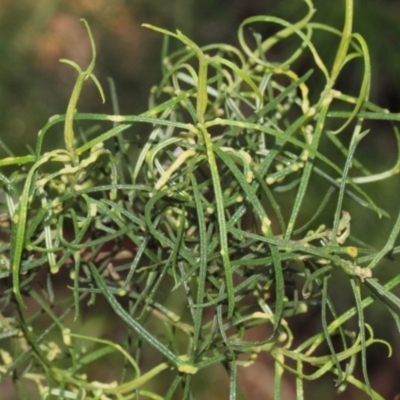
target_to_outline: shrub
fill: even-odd
[[[383,258],[399,252],[394,245],[400,229],[400,215],[382,249],[378,251],[350,234],[351,219],[362,219],[367,212],[388,216],[361,187],[365,184],[388,178],[399,172],[399,161],[391,170],[374,175],[354,155],[366,133],[365,123],[371,120],[397,121],[399,117],[368,101],[371,75],[367,45],[360,35],[352,32],[353,1],[346,0],[346,16],[343,31],[311,21],[315,10],[310,0],[305,0],[308,10],[304,18],[293,24],[273,16],[248,17],[239,28],[239,47],[219,43],[200,48],[182,33],[144,25],[166,36],[162,54],[163,79],[151,89],[148,112],[131,116],[119,115],[115,92],[111,83],[115,115],[81,113],[76,111],[81,90],[86,80],[93,79],[104,99],[103,89],[93,73],[96,55],[93,39],[86,21],[94,58],[86,71],[70,60],[62,60],[79,72],[65,115],[54,115],[38,134],[36,150],[31,155],[3,158],[1,166],[14,166],[13,172],[0,174],[4,189],[2,222],[1,273],[2,295],[0,369],[2,380],[11,379],[21,399],[32,382],[42,398],[151,398],[155,399],[194,398],[201,371],[220,364],[229,378],[229,399],[244,398],[237,378],[242,367],[253,364],[260,352],[268,352],[274,361],[274,399],[281,399],[283,376],[294,375],[298,400],[304,398],[304,381],[332,374],[339,392],[352,384],[375,399],[383,398],[369,385],[366,357],[368,346],[379,342],[364,318],[364,309],[376,301],[383,302],[400,328],[397,313],[400,301],[391,291],[400,281],[400,275],[382,284],[372,274]],[[335,91],[335,83],[347,64],[362,60],[363,72],[358,96]],[[339,45],[331,68],[320,58],[312,38],[322,30],[339,38]],[[301,39],[297,50],[284,61],[273,61],[272,49],[292,36]],[[316,307],[320,313],[320,331],[293,331],[293,321],[303,321]],[[42,144],[60,131],[63,125],[65,148],[42,152]],[[280,27],[276,34],[266,39],[247,28],[267,22]],[[311,52],[315,70],[295,71],[296,61],[306,52]],[[353,294],[354,302],[344,313],[335,310],[344,290]],[[348,283],[346,289],[332,287],[332,276],[343,275]],[[313,85],[314,74],[322,74],[326,86],[318,93]],[[185,46],[169,54],[169,38],[180,41]],[[257,328],[265,334],[262,340],[249,340],[249,332]],[[359,354],[363,380],[354,374]],[[357,321],[356,330],[347,324],[353,319]],[[371,292],[369,298],[361,291],[365,287]],[[399,132],[393,123],[394,134],[399,141]],[[102,319],[96,329],[95,317]]]

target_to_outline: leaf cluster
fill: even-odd
[[[400,228],[400,213],[384,247],[379,251],[351,235],[351,217],[346,204],[355,203],[362,214],[372,212],[384,217],[388,216],[363,189],[364,184],[388,178],[399,172],[400,160],[387,172],[373,174],[355,156],[357,147],[368,132],[363,126],[366,120],[390,120],[398,143],[397,116],[369,102],[370,72],[368,49],[361,35],[352,32],[353,2],[346,0],[346,16],[343,31],[312,22],[314,10],[311,0],[304,0],[308,10],[304,18],[294,24],[272,16],[250,17],[239,26],[239,47],[217,43],[200,48],[182,33],[145,25],[165,35],[162,57],[163,78],[159,85],[152,88],[147,111],[139,115],[120,116],[114,88],[110,82],[115,115],[78,113],[77,105],[84,82],[92,77],[103,96],[103,90],[93,74],[96,53],[92,37],[93,59],[86,71],[69,61],[79,74],[65,115],[54,115],[39,133],[35,151],[25,157],[10,156],[0,161],[0,166],[18,166],[10,175],[1,174],[4,192],[0,280],[4,289],[1,314],[1,380],[12,376],[16,386],[22,388],[26,379],[35,382],[43,399],[55,396],[66,398],[194,398],[193,384],[198,372],[213,365],[223,365],[230,379],[229,399],[243,396],[236,379],[241,367],[254,363],[260,351],[268,352],[275,362],[275,398],[280,399],[284,372],[295,375],[298,399],[304,398],[304,380],[315,380],[328,373],[334,374],[339,391],[351,384],[370,394],[373,399],[383,398],[369,386],[366,361],[367,347],[379,341],[364,319],[364,309],[378,299],[385,304],[400,329],[397,313],[400,301],[391,291],[400,281],[400,275],[382,286],[372,274],[382,259],[399,251],[395,244]],[[105,301],[112,312],[114,324],[121,326],[125,342],[81,333],[75,322],[83,320],[88,307],[100,313]],[[358,97],[336,91],[335,83],[346,65],[359,60],[365,65]],[[298,344],[291,323],[293,315],[302,318],[316,306],[321,312],[321,329]],[[323,29],[340,39],[333,66],[326,66],[313,45],[313,36]],[[335,310],[337,299],[330,289],[334,274],[346,275],[355,305],[342,314]],[[114,382],[99,382],[84,371],[104,357],[123,360]],[[286,61],[271,61],[274,46],[295,34],[302,43]],[[256,31],[249,35],[249,24],[268,23],[279,26],[277,34],[264,40]],[[65,148],[42,152],[42,144],[61,128],[64,133]],[[301,74],[295,70],[296,62],[305,51],[312,52],[315,68]],[[169,373],[171,385],[160,395],[151,385],[158,375]],[[322,188],[320,197],[311,200],[318,206],[311,217],[307,211],[311,189],[317,182]],[[155,350],[163,360],[143,372],[139,363]],[[262,326],[268,334],[262,341],[249,341],[248,331]],[[322,74],[326,84],[321,93],[313,93],[313,74]],[[167,51],[170,38],[179,40],[185,46],[173,53]],[[353,375],[359,353],[364,377],[363,382]],[[181,305],[169,304],[169,294],[179,293]],[[358,331],[350,330],[346,324],[352,317],[357,319]],[[373,296],[363,297],[361,287],[367,287]],[[335,210],[326,217],[323,212],[328,206]],[[340,159],[333,157],[334,150],[342,155]],[[316,224],[323,217],[326,224]]]

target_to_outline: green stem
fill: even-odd
[[[92,58],[90,63],[86,70],[87,71],[82,71],[80,67],[75,63],[69,60],[63,59],[59,61],[70,65],[78,71],[78,77],[75,83],[67,108],[64,129],[64,139],[66,148],[70,154],[73,165],[77,165],[77,157],[74,145],[74,131],[73,126],[74,116],[76,112],[78,102],[84,83],[88,78],[92,78],[100,93],[103,103],[105,100],[103,91],[99,82],[93,74],[96,58],[96,50],[93,37],[89,26],[86,20],[81,19],[81,22],[83,22],[88,33],[92,51]]]
[[[220,253],[221,255],[225,273],[225,280],[227,289],[228,307],[228,318],[233,315],[234,307],[234,288],[231,263],[230,262],[227,235],[227,231],[223,198],[220,179],[214,153],[210,135],[204,125],[200,124],[199,123],[198,128],[206,148],[207,158],[209,164],[214,192],[217,211],[218,226],[220,243]]]
[[[341,39],[336,55],[332,69],[330,83],[331,83],[330,87],[332,87],[339,74],[345,60],[350,43],[352,33],[353,17],[353,13],[354,7],[353,0],[346,0],[345,11],[345,21]]]
[[[86,78],[84,73],[80,73],[75,84],[67,107],[65,123],[64,128],[64,137],[65,145],[67,150],[70,154],[74,165],[76,162],[76,157],[74,145],[74,132],[73,125],[74,115],[76,111],[77,105],[84,82]]]

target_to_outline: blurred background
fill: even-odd
[[[27,154],[26,145],[34,145],[38,131],[52,115],[64,113],[76,76],[76,70],[57,61],[61,58],[70,59],[85,67],[91,59],[90,47],[85,29],[79,18],[86,18],[92,29],[97,48],[97,60],[95,72],[106,92],[107,102],[103,105],[93,84],[89,83],[85,86],[78,108],[82,112],[112,112],[107,77],[114,78],[122,114],[135,114],[146,110],[149,89],[158,82],[161,75],[160,66],[161,35],[140,26],[145,22],[173,30],[178,29],[202,45],[218,42],[237,43],[237,27],[243,19],[260,14],[271,14],[295,21],[304,15],[307,7],[299,0],[57,0],[0,0],[0,138],[17,154]],[[354,28],[365,37],[370,47],[373,72],[371,100],[395,112],[400,112],[400,4],[397,0],[356,0]],[[376,328],[376,335],[394,343],[394,355],[388,361],[386,351],[381,347],[371,348],[370,358],[371,382],[385,398],[392,399],[400,392],[400,354],[399,337],[391,318],[377,306],[367,312],[367,317]],[[384,124],[377,124],[362,149],[361,159],[370,161],[370,170],[381,172],[396,162],[396,146],[393,136]],[[399,177],[393,177],[385,183],[373,186],[370,191],[380,205],[395,216],[399,204],[394,193],[400,193]],[[361,221],[354,229],[378,247],[384,243],[393,221],[372,218]],[[341,29],[343,21],[344,1],[314,0],[317,12],[314,20],[330,24]],[[327,378],[326,385],[309,386],[308,399],[336,399],[332,378]],[[339,83],[338,89],[354,92],[360,84],[360,69],[349,70]],[[268,381],[272,372],[268,359],[245,382],[256,390],[255,378]],[[317,43],[323,57],[332,58],[337,41],[323,34]],[[218,391],[225,378],[217,374],[207,383],[208,393],[203,399],[219,398]],[[381,278],[385,281],[399,271],[398,261],[383,270]],[[268,394],[261,392],[252,399],[269,400]],[[265,26],[260,33],[266,36],[276,28]],[[347,392],[338,399],[355,399],[353,392]],[[300,69],[307,70],[307,60],[303,60]],[[289,50],[282,48],[283,53]]]

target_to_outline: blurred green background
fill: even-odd
[[[17,155],[27,154],[26,145],[34,145],[38,131],[53,114],[64,113],[76,75],[72,68],[57,61],[61,58],[68,58],[83,66],[87,65],[91,56],[86,32],[78,18],[86,18],[91,26],[97,46],[96,74],[106,91],[107,103],[103,105],[93,84],[86,85],[78,108],[85,112],[111,112],[111,104],[106,79],[111,76],[115,81],[122,114],[133,114],[146,110],[148,90],[160,79],[160,51],[163,37],[140,26],[145,22],[171,29],[179,29],[201,45],[216,42],[237,43],[237,27],[244,18],[260,14],[272,14],[295,21],[304,15],[307,7],[299,0],[32,0],[0,0],[0,137]],[[357,0],[354,26],[366,39],[370,48],[373,72],[371,100],[395,112],[400,112],[400,0]],[[388,361],[386,350],[382,347],[372,348],[370,355],[371,384],[388,399],[400,392],[400,373],[399,338],[392,321],[376,307],[367,311],[367,318],[374,323],[377,335],[394,343],[394,355]],[[384,124],[376,124],[363,145],[360,158],[368,162],[371,170],[378,172],[390,167],[396,161],[396,146],[393,136]],[[364,239],[378,247],[384,243],[393,220],[381,220],[372,216],[359,222],[354,228]],[[400,190],[399,178],[395,177],[382,184],[370,186],[370,192],[381,206],[394,215],[399,207],[398,194]],[[314,0],[317,12],[314,20],[331,24],[341,30],[344,11],[344,0]],[[355,94],[360,82],[360,69],[349,70],[337,85],[340,90]],[[335,398],[332,379],[326,379],[327,385],[310,386],[309,399]],[[316,41],[323,57],[332,59],[337,41],[323,34]],[[207,399],[220,398],[221,379],[217,373],[214,387],[208,379]],[[381,274],[383,281],[399,271],[398,261],[389,265]],[[275,31],[275,27],[265,25],[260,32],[265,36]],[[355,399],[353,392],[345,392],[339,399]],[[299,67],[305,71],[309,68],[306,58]],[[271,373],[266,359],[264,377]],[[338,282],[338,291],[342,292],[343,282]],[[280,48],[281,53],[289,52],[290,48]],[[344,304],[353,301],[343,297]]]

